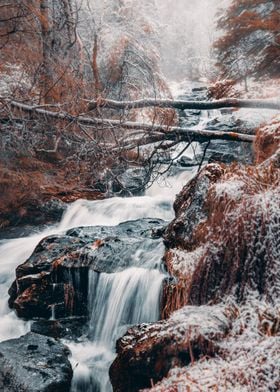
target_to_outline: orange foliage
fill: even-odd
[[[221,69],[224,75],[231,74],[231,63],[242,54],[247,60],[250,55],[252,64],[248,66],[247,75],[255,75],[276,77],[280,77],[280,65],[279,61],[280,55],[280,37],[279,37],[280,23],[279,0],[270,1],[258,0],[233,0],[232,5],[226,10],[226,14],[219,19],[218,27],[224,31],[223,35],[214,45],[218,51],[219,62],[218,65]],[[250,41],[249,36],[255,32],[269,34],[271,39],[258,38]],[[264,14],[258,9],[257,5],[265,5],[268,3],[268,11]],[[253,56],[257,57],[261,52],[263,57],[254,63]],[[239,53],[234,54],[235,48]],[[233,60],[227,62],[228,57]],[[236,78],[241,75],[235,75]],[[269,8],[273,4],[273,8]]]
[[[24,0],[11,5],[9,2],[6,6],[1,6],[0,37],[1,56],[2,60],[1,66],[8,73],[10,65],[19,65],[22,70],[28,75],[31,85],[31,89],[23,94],[23,92],[16,91],[16,96],[12,96],[18,99],[39,102],[44,90],[41,86],[47,86],[48,103],[66,103],[67,107],[63,108],[75,114],[85,108],[81,106],[81,98],[84,98],[85,91],[82,76],[73,62],[78,60],[75,57],[75,46],[70,49],[67,54],[64,50],[59,53],[59,41],[63,42],[67,41],[66,32],[60,31],[54,33],[60,38],[56,43],[55,49],[51,48],[52,42],[43,43],[44,39],[49,39],[47,33],[50,27],[49,25],[48,14],[43,12],[40,7],[40,1],[35,0],[31,1]],[[48,70],[43,69],[46,67],[44,56],[44,46],[48,47],[49,53],[47,61]],[[61,14],[61,18],[65,17]],[[52,49],[56,52],[52,53]]]
[[[226,80],[218,81],[214,84],[209,87],[208,90],[210,97],[212,97],[216,99],[220,99],[226,97],[236,97],[236,95],[233,90],[235,84],[236,84],[234,80],[228,79]]]
[[[255,153],[256,163],[259,164],[263,162],[269,158],[274,154],[280,149],[280,118],[278,115],[272,122],[272,123],[259,129],[258,129],[254,146],[255,148]]]

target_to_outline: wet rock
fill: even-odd
[[[231,142],[227,141],[215,140],[216,141],[211,141],[207,149],[205,158],[211,161],[211,157],[213,154],[232,155],[232,161],[237,161],[243,163],[251,164],[254,158],[253,153],[252,147],[249,143]],[[250,134],[254,133],[255,124],[250,122],[246,121],[240,119],[234,115],[228,115],[219,116],[207,122],[205,127],[209,130],[217,131],[230,132],[232,131],[241,133]],[[201,147],[203,150],[207,143],[202,143]],[[231,161],[226,163],[230,163]]]
[[[112,273],[121,271],[131,266],[142,267],[154,261],[155,250],[163,253],[163,246],[161,236],[165,226],[165,222],[158,219],[141,219],[135,221],[127,222],[111,227],[102,226],[75,228],[70,230],[64,235],[48,236],[38,244],[33,253],[26,262],[18,266],[16,270],[16,280],[12,285],[9,291],[10,296],[9,305],[16,310],[18,316],[30,319],[36,317],[49,318],[54,314],[56,319],[72,316],[87,316],[88,276],[89,269],[99,273],[103,272]]]
[[[121,196],[139,196],[144,194],[145,188],[149,180],[149,176],[147,170],[144,168],[129,168],[123,173],[115,177],[112,183],[112,189],[113,193],[116,193]]]
[[[107,171],[95,184],[95,189],[108,195],[115,195],[124,197],[137,196],[143,195],[145,191],[146,186],[150,178],[149,171],[143,167],[129,167],[125,166],[119,166]]]
[[[72,368],[68,359],[69,351],[65,346],[51,338],[40,335],[31,332],[19,338],[6,341],[0,343],[0,390],[4,392],[68,392],[70,388],[72,376]]]
[[[183,188],[177,197],[174,204],[175,218],[169,225],[166,230],[164,236],[165,244],[170,248],[177,246],[186,249],[191,249],[196,246],[199,241],[200,236],[203,236],[203,224],[208,216],[206,201],[210,185],[218,181],[221,177],[224,171],[220,165],[216,164],[209,164]]]
[[[16,209],[7,214],[7,219],[9,219],[9,227],[5,231],[1,230],[0,235],[5,238],[15,238],[18,236],[23,236],[31,233],[29,232],[33,230],[33,226],[40,226],[49,224],[57,222],[61,219],[63,214],[66,210],[68,204],[58,199],[52,199],[48,201],[44,202],[40,202],[36,199],[31,201],[20,209]]]
[[[229,330],[230,326],[230,322],[227,317],[222,306],[213,308],[208,306],[200,307],[201,308],[189,306],[174,313],[170,319],[151,324],[143,324],[129,329],[125,335],[117,341],[117,357],[111,366],[110,371],[110,377],[114,392],[135,392],[143,388],[151,387],[151,383],[155,383],[165,377],[170,369],[176,366],[185,366],[195,361],[204,356],[213,356],[218,350],[218,342],[225,337]]]
[[[192,92],[203,92],[203,93],[207,92],[208,88],[205,86],[201,86],[199,87],[194,87],[192,90]]]
[[[25,225],[12,227],[7,227],[3,228],[3,230],[0,229],[0,240],[3,239],[7,240],[8,239],[21,238],[30,236],[33,234],[41,232],[47,229],[48,225],[36,225],[36,226],[29,224]]]
[[[220,113],[223,115],[233,114],[233,109],[231,108],[222,108],[221,110],[220,108]]]
[[[201,110],[178,110],[179,116],[179,125],[182,127],[186,127],[186,128],[198,125],[200,121],[201,114]],[[199,101],[203,101],[207,100],[207,87],[195,87],[190,91],[183,94],[178,97],[179,100]]]
[[[225,115],[217,117],[207,122],[207,129],[211,130],[220,131],[228,131],[239,130],[239,132],[249,134],[253,134],[254,130],[254,128],[253,124],[247,121],[243,120],[242,120],[234,115],[228,115]]]
[[[182,156],[177,162],[177,164],[178,164],[183,167],[192,167],[198,165],[199,161],[197,159],[193,159],[186,156]]]
[[[186,128],[198,125],[200,121],[200,116],[201,112],[200,111],[186,110],[180,110],[179,113],[179,123],[180,127],[185,128]]]
[[[234,162],[238,161],[238,157],[237,157],[233,154],[223,153],[215,152],[211,154],[208,160],[209,163],[218,162],[224,163],[226,164],[230,164]]]
[[[31,331],[38,334],[47,336],[55,338],[65,338],[70,340],[74,340],[81,336],[87,329],[86,324],[89,318],[85,317],[69,317],[64,319],[54,320],[49,320],[41,319],[33,322],[31,326]]]

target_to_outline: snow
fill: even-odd
[[[219,343],[220,349],[216,356],[212,358],[202,358],[194,363],[182,368],[175,368],[170,371],[167,377],[150,390],[154,392],[193,391],[217,391],[222,392],[241,391],[248,392],[255,391],[262,392],[279,390],[280,384],[279,376],[280,368],[280,303],[276,306],[272,306],[265,302],[259,300],[252,294],[246,305],[239,306],[230,299],[226,305],[234,318],[231,330],[227,337]],[[276,326],[274,330],[268,328],[264,329],[264,325]],[[212,310],[214,314],[217,307],[213,305]],[[175,315],[183,317],[183,311]]]
[[[239,197],[241,197],[242,191],[245,185],[244,182],[237,178],[233,180],[232,179],[215,184],[215,191],[216,197],[220,198],[224,196],[225,196],[230,199],[235,200]]]
[[[176,274],[181,274],[185,275],[190,276],[192,275],[196,267],[198,262],[201,258],[203,255],[205,251],[205,247],[204,246],[200,246],[193,251],[192,252],[188,252],[181,250],[177,248],[173,249],[170,251],[172,259],[172,272]]]
[[[19,93],[30,90],[32,86],[30,78],[20,65],[14,64],[5,64],[5,70],[1,71],[0,86],[0,95],[4,97],[8,97],[13,96],[17,93]]]
[[[277,131],[278,133],[280,129],[280,115],[276,115],[273,119],[273,122],[269,124],[262,128],[261,132],[266,134],[270,133],[269,134],[275,135]],[[279,140],[279,144],[280,144],[280,140],[279,136],[274,136]]]

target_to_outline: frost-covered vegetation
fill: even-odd
[[[253,297],[249,297],[247,303],[240,306],[230,300],[225,306],[224,310],[231,319],[231,328],[226,338],[217,343],[218,346],[215,357],[203,356],[186,367],[177,367],[171,370],[166,378],[150,390],[154,392],[195,391],[241,391],[245,392],[254,391],[264,392],[268,390],[275,391],[279,390],[280,352],[279,354],[280,336],[279,322],[280,312],[279,304],[274,306],[264,301],[260,301]],[[178,311],[183,320],[188,307]],[[184,320],[188,322],[187,328],[192,328],[196,320]],[[198,318],[198,327],[203,323],[203,318]],[[208,312],[215,315],[216,306]],[[203,306],[199,311],[204,312]]]

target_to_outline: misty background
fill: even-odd
[[[107,0],[100,2],[93,0],[83,0],[78,2],[79,16],[79,33],[90,57],[95,36],[98,43],[98,66],[103,69],[108,68],[114,54],[120,56],[121,46],[128,40],[132,41],[135,52],[144,59],[145,64],[150,63],[149,66],[153,68],[153,75],[159,73],[162,77],[172,81],[193,80],[205,80],[215,77],[215,59],[213,52],[212,45],[218,35],[216,27],[216,20],[218,13],[231,0],[196,0],[192,1],[186,0],[177,0],[175,5],[173,0],[145,0],[141,2],[134,0]],[[113,70],[108,70],[106,79]],[[137,67],[142,66],[138,62]]]

